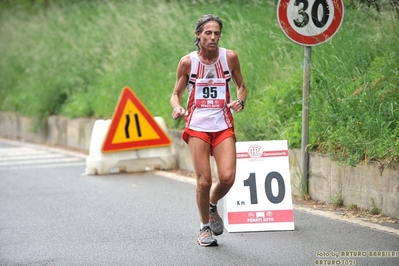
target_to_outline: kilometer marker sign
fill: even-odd
[[[279,0],[277,13],[279,24],[282,30],[287,37],[294,42],[306,46],[312,46],[320,44],[330,39],[338,30],[342,24],[344,13],[343,0]]]
[[[249,141],[236,143],[236,155],[237,161],[235,181],[232,187],[224,199],[224,220],[225,226],[228,232],[274,231],[279,230],[294,230],[294,220],[291,191],[288,144],[286,140],[275,140],[271,141]]]

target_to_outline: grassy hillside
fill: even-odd
[[[236,115],[237,134],[240,141],[251,140],[288,139],[291,148],[300,147],[301,128],[302,85],[304,48],[288,40],[279,27],[276,12],[276,1],[261,0],[255,1],[172,1],[139,0],[135,1],[89,1],[28,12],[7,9],[0,12],[0,109],[40,118],[55,114],[77,117],[111,118],[123,86],[130,86],[154,116],[163,116],[169,128],[183,128],[183,120],[175,121],[171,119],[170,96],[174,86],[177,63],[183,55],[193,50],[194,28],[197,19],[203,14],[212,13],[219,15],[224,21],[223,35],[220,45],[237,51],[242,65],[242,70],[249,92],[245,112]],[[312,62],[310,112],[310,149],[332,155],[351,164],[372,160],[377,160],[384,163],[399,161],[399,20],[395,11],[377,10],[348,3],[343,24],[331,41],[312,48]]]

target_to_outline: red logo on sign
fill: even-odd
[[[259,151],[261,151],[261,147],[258,145],[253,145],[249,147],[248,152],[249,156],[252,158],[257,158],[261,157],[262,153]]]

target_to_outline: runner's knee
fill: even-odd
[[[202,190],[210,190],[210,189],[212,185],[212,178],[210,178],[203,176],[201,176],[197,178],[197,189]]]
[[[220,184],[227,187],[231,187],[234,183],[235,177],[235,172],[231,172],[227,173],[221,174],[219,176],[219,180]]]

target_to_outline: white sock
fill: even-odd
[[[200,229],[202,229],[207,226],[210,226],[210,223],[209,222],[205,224],[204,225],[201,221],[200,225]]]

